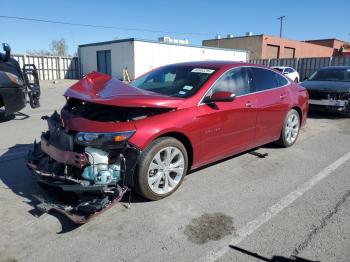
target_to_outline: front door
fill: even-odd
[[[236,153],[241,152],[251,147],[254,138],[256,119],[256,99],[250,83],[250,75],[248,69],[244,67],[239,67],[231,70],[223,74],[217,82],[212,86],[207,95],[207,97],[217,91],[233,92],[236,96],[235,100],[231,102],[217,102],[214,104],[200,104],[198,108],[198,119],[202,127],[201,132],[200,163],[205,164]]]

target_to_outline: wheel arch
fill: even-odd
[[[172,137],[180,141],[185,147],[187,152],[188,158],[188,168],[189,170],[193,163],[193,146],[190,140],[187,136],[180,132],[174,131],[170,131],[172,132],[167,132],[162,134],[154,139],[153,141],[156,139],[163,137]]]
[[[302,121],[303,117],[302,119],[303,116],[301,108],[297,106],[294,106],[290,109],[293,109],[297,111],[298,112],[300,121]]]

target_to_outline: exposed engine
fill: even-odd
[[[107,209],[114,204],[120,201],[122,197],[129,187],[133,185],[133,176],[137,161],[140,151],[126,142],[117,143],[117,145],[112,147],[85,146],[79,143],[84,143],[88,140],[81,141],[80,139],[91,139],[96,137],[83,133],[82,138],[78,139],[80,133],[69,131],[63,128],[61,118],[56,111],[52,116],[43,118],[48,122],[49,130],[41,135],[41,143],[35,143],[33,151],[29,152],[27,161],[27,165],[37,177],[39,183],[47,194],[44,198],[36,197],[41,203],[37,207],[44,212],[55,210],[65,215],[74,222],[80,224],[85,223],[93,216]],[[101,139],[105,143],[109,137],[97,137],[97,142]]]
[[[67,103],[64,109],[73,114],[90,120],[104,122],[126,122],[134,120],[137,120],[151,116],[171,111],[174,109],[168,108],[161,108],[139,107],[121,107],[106,105],[96,104],[83,101],[73,98],[67,98]]]
[[[82,178],[87,180],[92,181],[96,184],[102,185],[115,184],[120,181],[120,163],[108,164],[109,158],[109,153],[102,150],[90,147],[85,147],[85,153],[88,157],[89,165],[85,167],[82,174]]]

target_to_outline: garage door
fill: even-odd
[[[279,58],[279,51],[280,47],[275,45],[267,45],[267,58]]]
[[[285,47],[284,48],[284,58],[294,58],[295,56],[295,48]]]

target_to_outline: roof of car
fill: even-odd
[[[279,69],[291,68],[288,66],[271,66],[271,68],[281,68]]]
[[[217,69],[226,67],[245,66],[253,66],[264,67],[264,65],[255,64],[251,63],[242,62],[234,61],[222,61],[214,60],[216,61],[209,60],[207,61],[196,61],[188,62],[176,63],[175,65],[189,66],[206,67],[215,68]]]

